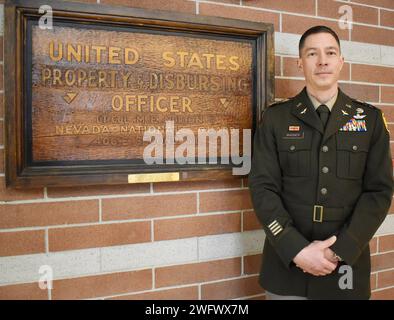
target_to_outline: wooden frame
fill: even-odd
[[[26,114],[28,91],[25,81],[29,71],[26,64],[26,44],[28,19],[37,19],[41,16],[38,12],[37,1],[29,0],[15,0],[5,2],[5,49],[4,67],[5,73],[5,125],[6,183],[7,187],[62,186],[102,184],[116,184],[165,180],[147,175],[145,179],[130,179],[130,174],[170,173],[179,172],[177,180],[214,180],[220,178],[228,178],[232,177],[231,168],[227,165],[174,165],[138,166],[125,163],[97,162],[70,164],[63,162],[53,165],[32,165],[28,160],[27,140],[31,139],[27,133],[28,124]],[[59,1],[46,1],[46,5],[52,6],[54,21],[73,21],[89,25],[130,27],[137,26],[152,30],[164,30],[169,33],[181,32],[191,34],[248,39],[255,43],[253,94],[253,131],[260,120],[262,109],[274,99],[274,32],[272,24],[250,22],[237,20],[190,15],[101,5],[92,5]]]

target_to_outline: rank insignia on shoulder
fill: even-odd
[[[367,131],[366,123],[365,120],[357,119],[354,118],[350,119],[344,126],[339,129],[339,131],[352,131],[363,132]]]
[[[268,227],[274,236],[278,235],[283,229],[283,227],[276,221],[278,220],[275,220],[269,224]]]

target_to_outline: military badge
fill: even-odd
[[[364,118],[367,116],[362,114],[364,111],[362,108],[357,108],[356,110],[357,114],[355,116],[354,114],[354,119],[355,119],[359,120]]]

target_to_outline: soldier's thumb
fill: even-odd
[[[335,235],[321,242],[321,244],[324,248],[328,248],[329,247],[335,243],[337,239]]]

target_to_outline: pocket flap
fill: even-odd
[[[338,134],[336,139],[337,141],[337,150],[343,150],[351,152],[368,152],[369,148],[368,142],[365,136],[362,135],[362,133],[359,133],[359,137],[351,134],[347,133],[345,134]]]
[[[279,143],[278,144],[278,149],[279,151],[283,151],[294,152],[302,150],[310,150],[311,148],[311,137],[306,136],[302,139],[283,139],[285,138],[280,139]]]

